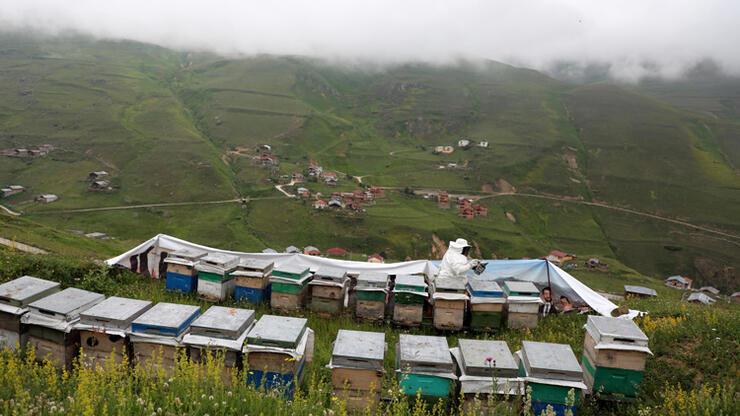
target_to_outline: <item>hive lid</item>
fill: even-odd
[[[244,309],[219,306],[211,306],[208,310],[196,319],[190,326],[190,333],[194,335],[199,335],[219,338],[236,339],[255,321],[255,311],[250,309]]]
[[[425,288],[427,285],[425,281],[423,276],[419,276],[412,274],[404,274],[396,276],[396,287],[401,286],[412,287]]]
[[[375,332],[344,330],[339,330],[334,345],[332,356],[332,363],[336,365],[357,368],[361,368],[382,369],[385,350],[385,334],[381,332]]]
[[[622,344],[626,346],[633,345],[637,347],[647,347],[648,343],[648,337],[632,320],[608,317],[589,315],[587,321],[586,328],[597,343]]]
[[[200,309],[198,306],[167,303],[158,303],[133,321],[131,327],[131,332],[147,333],[157,335],[173,336],[176,337],[182,334],[200,314]]]
[[[471,296],[482,297],[504,298],[504,292],[500,285],[497,282],[493,281],[482,280],[474,278],[469,278],[467,286],[468,290]]]
[[[236,256],[222,253],[208,253],[205,257],[200,258],[200,262],[209,265],[219,267],[227,268],[232,268],[238,265],[240,259]]]
[[[338,282],[343,282],[347,277],[347,271],[343,269],[331,267],[322,267],[315,273],[314,277],[318,279],[335,281]]]
[[[302,278],[309,274],[310,271],[308,267],[293,263],[286,263],[274,267],[272,273],[273,276],[293,278]]]
[[[380,288],[382,289],[388,287],[389,276],[384,273],[363,272],[358,275],[356,288]]]
[[[295,348],[300,340],[307,327],[307,319],[272,315],[263,315],[257,322],[249,332],[247,336],[247,344],[267,346],[273,346],[285,348]]]
[[[204,257],[209,253],[205,252],[207,251],[195,249],[186,248],[173,251],[167,258],[173,257],[191,261],[195,261]]]
[[[535,285],[531,282],[508,281],[503,283],[504,290],[508,296],[524,296],[539,297],[539,291]]]
[[[401,371],[407,368],[413,371],[442,371],[449,372],[453,371],[453,363],[446,338],[439,336],[428,336],[401,334],[399,338],[398,349],[398,359]]]
[[[254,270],[259,271],[266,272],[270,270],[274,267],[274,262],[270,260],[265,259],[245,258],[244,257],[240,259],[238,267],[239,269],[248,270]]]
[[[451,278],[440,278],[434,281],[436,291],[445,292],[452,292],[456,293],[460,292],[464,292],[466,288],[466,283],[465,279]]]
[[[11,305],[17,307],[24,308],[33,302],[47,296],[60,291],[60,283],[46,280],[30,276],[23,276],[0,285],[0,303]]]
[[[132,321],[142,314],[152,306],[152,302],[143,300],[133,299],[113,296],[108,298],[88,309],[80,313],[80,323],[86,325],[90,325],[95,327],[117,329],[127,329],[130,325]]]
[[[29,304],[29,309],[33,312],[63,320],[71,321],[77,319],[81,312],[104,300],[105,296],[101,294],[80,289],[74,288],[68,288],[57,292]]]
[[[566,344],[561,344],[527,341],[523,341],[521,350],[526,372],[528,377],[536,377],[545,379],[549,379],[573,381],[582,381],[583,376],[581,367],[570,346]]]
[[[477,376],[488,377],[494,376],[501,377],[517,377],[518,373],[518,368],[513,355],[505,341],[485,340],[458,339],[462,363],[466,373]]]

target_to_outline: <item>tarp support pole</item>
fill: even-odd
[[[547,259],[544,260],[545,263],[547,275],[547,285],[550,289],[550,292],[552,296],[552,289],[550,279],[550,274],[549,263]]]

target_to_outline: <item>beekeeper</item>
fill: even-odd
[[[474,259],[469,259],[468,255],[471,247],[466,240],[461,237],[454,241],[450,241],[449,246],[440,264],[440,269],[436,279],[449,278],[457,278],[464,279],[467,271],[477,266],[481,261]]]

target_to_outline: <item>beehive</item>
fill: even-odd
[[[334,345],[331,361],[329,366],[332,370],[332,380],[334,395],[346,401],[348,409],[352,410],[375,409],[379,401],[383,372],[383,363],[385,352],[385,333],[380,333],[359,331],[339,330]]]
[[[220,253],[211,253],[201,258],[196,266],[198,273],[198,285],[197,290],[198,296],[205,300],[214,301],[223,301],[232,296],[234,289],[234,281],[231,272],[235,271],[239,263],[239,258],[232,255]]]
[[[230,274],[234,277],[235,290],[234,288],[234,296],[237,301],[246,301],[254,304],[258,304],[270,298],[270,284],[269,277],[275,264],[272,261],[261,259],[241,258],[238,268]]]
[[[464,325],[465,315],[469,298],[466,293],[466,282],[461,279],[443,278],[445,279],[438,279],[434,282],[435,286],[435,290],[433,296],[434,317],[433,322],[435,328],[443,330],[461,330]]]
[[[110,357],[116,362],[120,362],[126,357],[127,359],[131,351],[126,332],[130,328],[131,322],[151,307],[152,303],[148,301],[118,297],[111,297],[80,313],[80,321],[74,327],[80,331],[80,337],[83,355],[81,359],[83,363],[90,366],[101,365]]]
[[[28,327],[21,322],[21,316],[27,312],[30,303],[59,291],[61,284],[30,276],[23,276],[0,285],[0,350],[4,347],[12,349],[25,346],[28,335]]]
[[[568,408],[568,395],[570,390],[574,390],[574,402],[571,409],[574,414],[577,406],[581,391],[587,389],[583,381],[583,372],[570,346],[565,344],[558,344],[527,341],[523,341],[518,365],[520,374],[526,378],[526,385],[531,388],[532,408],[538,413],[549,405],[555,408],[557,416],[563,416]]]
[[[466,374],[484,377],[509,378],[516,378],[518,375],[518,368],[513,355],[505,341],[483,340],[458,339],[461,358],[461,365],[465,370]]]
[[[160,363],[166,371],[171,372],[176,364],[177,352],[181,346],[182,337],[189,328],[191,324],[200,314],[200,309],[196,306],[167,303],[158,303],[133,321],[129,333],[131,343],[133,347],[134,358],[138,363],[146,365],[149,363],[156,366]]]
[[[419,326],[422,322],[424,305],[428,296],[427,290],[427,285],[422,276],[414,275],[400,275],[396,277],[395,286],[393,290],[394,296],[393,322],[400,325],[409,326]]]
[[[397,346],[397,373],[401,389],[405,395],[413,396],[420,392],[421,396],[432,397],[446,397],[450,395],[455,378],[454,373],[454,366],[446,338],[442,337],[400,334]]]
[[[635,397],[643,378],[646,360],[651,353],[648,347],[648,338],[632,320],[597,316],[589,316],[586,326],[583,354],[581,358],[581,363],[586,384],[593,393],[601,395]]]
[[[538,312],[539,306],[542,302],[539,297],[539,293],[537,288],[533,283],[529,282],[508,281],[503,283],[503,289],[507,296],[507,327],[514,329],[528,328],[531,329],[536,328],[538,320]]]
[[[224,365],[222,375],[222,379],[227,383],[231,381],[232,373],[242,367],[243,361],[243,345],[246,339],[248,331],[255,321],[255,310],[217,306],[211,306],[206,312],[201,315],[191,324],[189,332],[183,337],[182,344],[187,346],[191,360],[195,362],[201,362],[205,360],[205,353],[223,354]]]
[[[341,312],[343,308],[349,279],[346,271],[342,269],[321,267],[314,275],[313,280],[309,283],[311,299],[308,308],[317,313],[335,315]]]
[[[247,334],[246,358],[248,367],[247,376],[247,383],[259,388],[279,390],[287,397],[292,397],[295,387],[299,384],[306,361],[307,348],[313,348],[309,344],[307,338],[310,331],[307,327],[307,320],[302,318],[283,317],[272,315],[263,315],[260,319]]]
[[[38,360],[48,359],[58,367],[70,367],[78,351],[80,343],[80,332],[74,328],[74,324],[79,320],[80,313],[101,302],[105,299],[104,295],[75,288],[68,288],[35,301],[29,304],[29,312],[22,317],[22,322],[28,324],[29,337],[27,345],[36,350],[36,356]]]
[[[185,293],[191,293],[196,291],[198,278],[197,277],[198,273],[195,266],[199,260],[207,255],[206,251],[191,249],[181,249],[173,252],[164,260],[167,266],[165,286],[168,290],[177,291]]]
[[[355,315],[358,319],[373,320],[383,320],[385,317],[385,310],[388,291],[389,278],[387,274],[362,272],[358,276],[354,293],[356,301],[355,306]]]
[[[471,329],[481,331],[496,330],[500,328],[503,322],[504,312],[504,307],[506,303],[506,297],[504,291],[497,282],[482,280],[475,278],[470,278],[467,285],[467,290],[470,297],[470,304],[471,316],[470,325]]]

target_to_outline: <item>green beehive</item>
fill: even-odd
[[[397,373],[400,386],[404,394],[412,396],[420,392],[421,396],[434,397],[448,397],[452,391],[454,378],[454,366],[449,349],[446,338],[434,336],[425,336],[401,334],[397,346],[396,360],[398,369]]]
[[[295,264],[285,264],[274,267],[271,274],[274,277],[279,277],[296,280],[301,280],[308,276],[310,272],[308,267]]]
[[[378,290],[356,290],[355,293],[357,300],[372,301],[377,301],[384,302],[386,298],[386,293],[382,291]]]
[[[500,328],[503,321],[503,316],[502,312],[471,312],[471,316],[470,327],[475,330],[495,329]]]
[[[585,353],[582,357],[581,362],[584,371],[586,382],[593,392],[621,395],[629,397],[636,397],[638,389],[644,377],[644,371],[629,370],[619,368],[595,367],[591,362]]]

